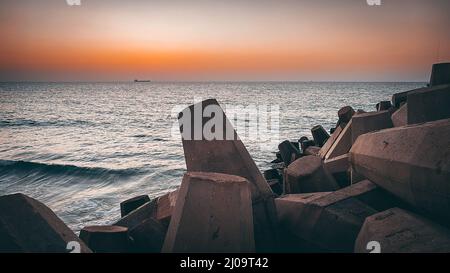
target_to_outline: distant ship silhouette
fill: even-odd
[[[135,79],[134,82],[152,82],[149,80],[141,80]]]

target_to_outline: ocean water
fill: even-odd
[[[323,125],[327,130],[336,124],[339,107],[350,105],[356,109],[374,110],[377,102],[390,99],[392,94],[424,86],[426,83],[326,83],[262,82],[258,83],[0,83],[0,195],[20,192],[31,196],[45,203],[74,230],[78,232],[85,225],[114,223],[120,216],[119,202],[137,195],[147,194],[152,198],[174,189],[180,184],[185,168],[181,137],[171,131],[177,123],[174,107],[189,105],[200,99],[215,98],[223,105],[278,105],[280,110],[279,121],[279,139],[298,140],[302,135],[310,136],[310,128],[318,124]],[[260,169],[264,170],[270,167],[269,162],[273,160],[278,146],[272,142],[262,143],[258,140],[244,139],[244,143]]]

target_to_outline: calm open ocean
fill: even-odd
[[[40,200],[51,208],[72,228],[78,232],[84,225],[112,223],[120,217],[119,202],[137,195],[147,194],[151,197],[156,197],[178,186],[185,170],[184,156],[180,136],[170,134],[177,117],[172,114],[174,106],[191,104],[197,99],[216,98],[222,105],[280,105],[280,140],[288,139],[296,140],[303,135],[310,135],[310,128],[318,124],[323,125],[327,130],[336,124],[339,107],[350,105],[356,109],[375,110],[375,104],[382,100],[390,100],[392,94],[424,86],[425,83],[262,83],[0,83],[0,195],[21,192]],[[268,169],[278,146],[271,143],[262,150],[260,141],[250,139],[243,142],[261,170]]]

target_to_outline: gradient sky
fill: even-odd
[[[130,0],[81,0],[82,6],[68,6],[65,0],[0,0],[0,81],[113,81],[139,79],[191,81],[202,80],[267,80],[332,81],[428,81],[432,63],[450,61],[450,0],[382,0],[382,6],[368,6],[365,0],[280,0],[276,1],[254,0],[162,0],[158,1]]]

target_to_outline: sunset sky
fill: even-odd
[[[450,0],[382,0],[382,6],[368,6],[365,0],[280,0],[276,1],[254,0],[162,0],[158,1],[130,0],[81,0],[81,6],[68,6],[65,0],[0,0],[0,81],[124,81],[136,78],[166,81],[228,80],[307,81],[428,81],[432,63],[450,61]]]

